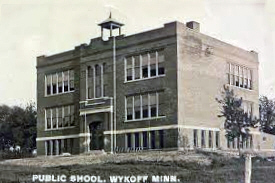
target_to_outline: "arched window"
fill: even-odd
[[[88,76],[87,81],[87,88],[88,98],[90,99],[94,97],[94,92],[93,94],[94,88],[93,90],[94,86],[94,83],[93,79],[94,81],[93,74],[93,68],[90,66],[88,66],[87,69],[87,78]]]
[[[95,88],[96,92],[95,90],[96,94],[95,97],[97,98],[101,97],[101,69],[99,65],[95,65]]]
[[[93,76],[92,67],[90,66],[87,67],[88,77],[92,77]]]
[[[108,68],[106,67],[108,67],[106,63],[103,63],[102,68],[103,66],[103,79],[102,77],[103,81],[103,96],[106,96],[107,95],[106,90],[107,92],[107,79],[108,75],[107,77],[108,73]]]
[[[100,76],[101,72],[101,70],[99,65],[95,65],[95,74],[96,76]]]

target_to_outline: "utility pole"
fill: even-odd
[[[114,100],[113,105],[113,109],[114,121],[113,119],[114,127],[113,125],[114,129],[113,128],[114,132],[114,148],[116,148],[116,40],[114,35],[113,38],[113,70],[114,68],[113,77],[113,86],[114,94],[113,98]]]
[[[111,11],[109,17],[109,18],[98,25],[101,27],[101,36],[103,40],[103,31],[104,29],[108,29],[110,32],[110,38],[113,37],[113,46],[112,44],[113,50],[113,98],[111,101],[112,110],[111,113],[111,122],[110,126],[111,134],[111,152],[112,154],[115,153],[114,146],[116,149],[116,41],[115,37],[113,33],[113,30],[118,29],[119,31],[119,37],[121,34],[121,28],[124,24],[119,22],[112,18],[112,16]]]

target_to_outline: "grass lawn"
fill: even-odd
[[[177,152],[149,152],[111,155],[109,154],[94,154],[65,157],[57,157],[47,158],[43,157],[15,160],[4,161],[0,162],[0,183],[21,182],[31,182],[32,175],[37,174],[65,175],[69,177],[71,175],[94,175],[99,176],[103,179],[109,180],[109,175],[121,175],[125,176],[138,175],[148,175],[149,177],[153,175],[176,175],[180,182],[197,183],[217,183],[228,182],[235,183],[243,182],[244,176],[244,159],[226,155],[220,155],[215,153],[189,152]],[[275,182],[275,162],[271,162],[258,158],[254,158],[253,162],[252,177],[252,183],[270,183]]]

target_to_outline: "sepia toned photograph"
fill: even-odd
[[[79,1],[67,0],[1,0],[0,6],[0,183],[63,183],[250,183],[275,183],[275,5],[275,1],[271,0],[137,0],[133,1],[121,0],[83,0]]]

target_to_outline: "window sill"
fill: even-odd
[[[159,117],[154,117],[146,118],[138,119],[128,120],[124,121],[125,123],[130,122],[136,122],[141,121],[152,120],[166,118],[166,116],[157,116]]]
[[[251,89],[240,87],[234,85],[226,84],[227,86],[239,89],[252,92],[253,91],[255,90]]]
[[[72,90],[74,91],[71,91],[60,93],[48,95],[43,96],[46,97],[56,96],[69,93],[72,93],[76,90]]]
[[[158,78],[165,77],[165,74],[161,75],[151,77],[138,79],[134,80],[124,81],[124,83],[128,83],[140,81],[152,79]]]
[[[65,127],[52,129],[45,129],[45,131],[53,131],[62,130],[75,128],[77,126],[68,126],[70,127]]]

